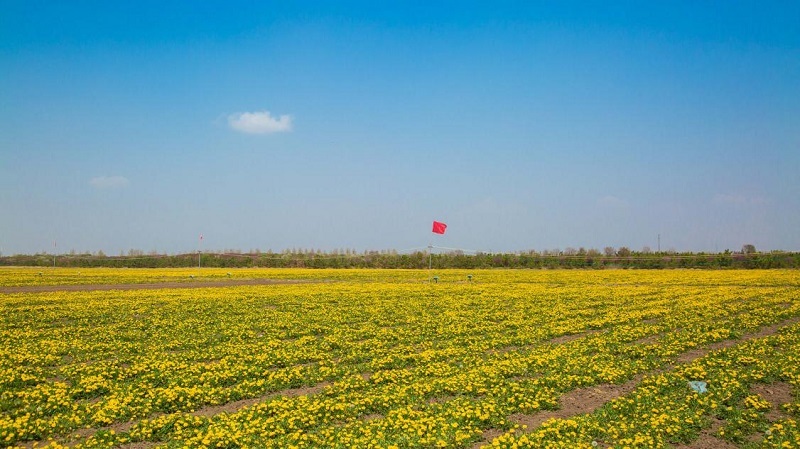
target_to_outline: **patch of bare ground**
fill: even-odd
[[[750,334],[746,335],[742,340],[749,340],[761,338],[773,335],[778,332],[779,329],[783,327],[792,325],[800,322],[800,317],[795,317],[762,328],[757,332]]]
[[[723,421],[713,417],[711,427],[702,431],[697,439],[688,445],[676,445],[674,449],[734,449],[739,446],[721,439],[715,436],[725,421]]]
[[[531,347],[535,345],[546,344],[550,344],[557,345],[567,343],[599,332],[599,330],[592,330],[583,332],[558,336],[550,339],[535,343],[526,345],[511,345],[487,350],[485,354],[492,355],[499,355],[514,351],[523,350]]]
[[[629,345],[644,345],[651,344],[657,341],[663,334],[658,333],[660,334],[656,334],[644,337],[629,343]]]
[[[516,345],[508,345],[510,346],[505,346],[498,348],[493,348],[486,351],[486,354],[491,355],[500,355],[519,350],[524,348]]]
[[[792,386],[786,382],[779,381],[771,384],[756,384],[751,387],[750,391],[760,396],[766,400],[771,404],[771,408],[765,415],[767,419],[773,422],[788,416],[779,408],[783,404],[790,403],[794,401],[792,394]]]
[[[598,332],[598,330],[591,330],[589,331],[573,334],[559,336],[546,341],[543,343],[548,343],[556,345],[561,344],[567,343],[581,338],[587,336],[592,335]]]
[[[75,430],[68,435],[59,439],[58,442],[65,447],[72,447],[79,443],[74,440],[84,439],[97,432],[98,429],[85,428]],[[22,447],[26,449],[31,449],[46,446],[51,441],[57,441],[54,439],[49,440],[21,442],[17,447]],[[149,444],[155,444],[154,442]]]
[[[383,414],[377,413],[372,413],[362,417],[363,422],[364,421],[370,421],[384,418]]]
[[[595,334],[600,331],[592,330],[593,331],[579,332],[575,334],[560,335],[557,337],[553,337],[553,338],[535,343],[524,345],[516,345],[502,346],[498,348],[494,348],[486,350],[486,354],[491,355],[498,355],[508,353],[506,352],[518,351],[529,348],[535,345],[547,344],[558,345],[571,342],[588,335]]]
[[[0,287],[0,294],[17,293],[72,291],[99,291],[124,290],[179,289],[224,287],[235,286],[291,284],[318,283],[333,282],[328,280],[259,279],[226,279],[224,280],[196,281],[176,281],[156,283],[128,284],[89,284],[67,285],[37,285]]]
[[[222,413],[234,413],[244,408],[278,396],[293,397],[320,393],[327,386],[332,384],[328,380],[315,385],[288,389],[267,394],[259,397],[230,402],[225,404],[203,407],[191,413],[193,416],[210,417]],[[117,433],[125,433],[141,421],[133,420],[126,422],[117,423],[101,428],[89,428],[77,429],[67,437],[75,437],[79,439],[85,439],[101,430],[112,430]],[[121,446],[127,449],[144,449],[152,447],[157,443],[150,442],[136,442]],[[26,448],[40,447],[46,445],[48,441],[32,441],[22,444]],[[164,414],[162,413],[154,413],[146,418],[152,419]],[[68,447],[74,446],[78,442],[61,443]]]
[[[532,430],[539,426],[546,421],[553,418],[568,418],[573,416],[592,412],[614,399],[632,392],[645,375],[641,374],[621,385],[605,384],[574,390],[563,394],[559,400],[559,409],[552,411],[543,411],[533,414],[513,414],[508,418],[514,423],[527,426],[527,430]]]
[[[222,413],[235,413],[241,409],[258,403],[271,398],[280,396],[293,397],[316,394],[332,383],[326,381],[313,386],[301,387],[284,390],[259,397],[240,400],[214,406],[206,406],[191,413],[195,416],[210,417]]]
[[[712,350],[717,348],[705,347],[707,348],[698,348],[690,350],[680,354],[675,360],[679,363],[688,363],[705,355]]]
[[[480,448],[489,443],[496,438],[504,434],[505,432],[499,429],[493,428],[489,428],[483,432],[480,440],[475,443],[472,447],[474,449]]]
[[[777,382],[772,384],[756,384],[751,387],[750,392],[758,394],[765,399],[771,404],[771,408],[766,414],[767,420],[774,422],[788,416],[779,409],[781,404],[792,402],[793,398],[791,394],[791,385],[785,382]],[[710,428],[702,431],[698,439],[688,445],[684,445],[676,446],[676,449],[719,449],[736,448],[737,446],[721,439],[716,436],[719,430],[725,422],[717,418],[712,418],[712,424]],[[762,440],[764,436],[762,433],[758,432],[749,436],[748,440],[754,444]]]
[[[756,384],[751,387],[751,392],[758,394],[771,404],[771,408],[766,415],[767,419],[774,422],[786,416],[780,409],[781,404],[792,402],[791,385],[785,382],[778,382],[771,384]],[[746,335],[740,340],[727,340],[713,344],[707,349],[697,349],[687,352],[677,359],[681,362],[689,362],[713,350],[732,346],[739,342],[766,337],[777,333],[780,328],[800,322],[800,316],[765,327],[754,333]],[[737,446],[715,436],[724,421],[713,418],[711,427],[702,431],[698,439],[688,445],[676,446],[676,449],[719,449],[736,448]],[[758,433],[750,436],[750,442],[756,442],[764,438],[762,434]],[[689,358],[690,353],[693,357]]]
[[[73,384],[68,380],[63,377],[59,376],[55,376],[53,377],[49,377],[44,380],[49,383],[63,383],[69,385]]]
[[[514,423],[526,426],[526,432],[532,431],[548,420],[554,418],[563,419],[578,415],[590,413],[601,407],[612,400],[625,395],[631,393],[646,375],[651,375],[665,371],[661,368],[636,375],[632,380],[620,385],[605,384],[575,390],[565,393],[559,400],[560,409],[553,411],[543,411],[533,414],[513,414],[508,419]],[[732,346],[743,341],[766,337],[777,333],[780,328],[800,322],[800,317],[796,317],[762,328],[757,332],[745,335],[742,339],[734,339],[717,342],[701,349],[694,349],[680,355],[677,360],[682,363],[688,363],[705,355],[712,350],[724,348]],[[688,446],[676,446],[683,449],[724,449],[738,447],[714,436],[723,423],[714,417],[711,427],[702,431],[699,438]],[[774,402],[762,394],[772,404],[788,402],[792,401],[791,391],[786,391],[786,387],[777,384],[771,384],[771,392],[763,391],[775,400]],[[480,447],[491,442],[497,436],[490,433],[497,429],[489,429],[484,432],[481,439],[473,447]],[[673,369],[670,364],[666,369]]]
[[[433,397],[428,400],[429,405],[430,404],[435,404],[444,403],[452,400],[456,398],[456,396],[452,395],[445,395],[447,396]]]
[[[716,350],[728,348],[734,346],[742,341],[756,337],[749,338],[746,335],[742,340],[734,339],[729,339],[716,342],[710,344],[700,348],[696,348],[685,352],[679,355],[676,359],[677,362],[682,363],[688,363],[706,355],[710,352]],[[771,335],[769,333],[761,336]]]
[[[136,442],[134,443],[130,443],[124,444],[119,446],[119,449],[148,449],[154,447],[158,443],[150,442]]]
[[[744,335],[741,339],[730,339],[724,340],[710,344],[702,348],[697,348],[683,353],[677,357],[676,361],[680,363],[687,363],[704,356],[712,351],[732,347],[742,342],[767,337],[773,335],[782,327],[789,326],[800,322],[800,317],[795,317],[762,328],[756,332]]]
[[[102,429],[103,430],[112,430],[117,433],[122,433],[130,431],[131,428],[139,422],[138,420],[132,420],[126,422],[116,423]],[[98,431],[98,429],[82,429],[81,437],[85,438],[90,436]],[[147,417],[147,419],[152,419],[161,416],[165,414],[161,412],[157,412]]]
[[[748,437],[748,441],[752,443],[756,443],[762,440],[764,435],[760,432],[755,432],[757,433],[753,434]]]

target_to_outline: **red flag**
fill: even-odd
[[[436,221],[433,221],[433,227],[432,232],[435,233],[440,234],[444,234],[447,227],[448,226],[444,223]]]

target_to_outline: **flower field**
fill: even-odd
[[[163,269],[56,269],[0,268],[0,288],[75,285],[182,283],[188,288],[46,291],[0,290],[0,446],[57,448],[242,447],[408,448],[413,447],[677,447],[800,447],[800,272],[789,270],[715,271],[680,270],[660,271],[445,270],[432,273],[415,270]],[[240,279],[303,280],[294,284],[190,286],[202,279],[226,281]]]

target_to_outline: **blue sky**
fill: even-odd
[[[682,251],[737,250],[747,242],[762,250],[800,250],[800,3],[794,2],[191,2],[0,1],[0,251],[5,254],[51,251],[103,251],[111,255],[132,249],[173,253],[196,250],[201,232],[203,250],[312,248],[397,249],[434,245],[488,251],[657,246]],[[449,224],[445,236],[430,234],[433,219]]]

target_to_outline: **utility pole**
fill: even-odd
[[[203,234],[201,233],[199,237],[198,246],[198,270],[202,269],[201,268],[201,246],[203,239]]]
[[[658,250],[659,254],[661,252],[660,247],[660,232],[658,235]]]

